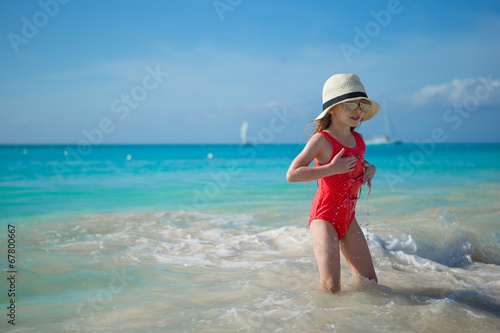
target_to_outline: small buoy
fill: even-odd
[[[213,158],[213,154],[212,153],[208,153],[207,157],[208,159],[212,159]]]
[[[126,157],[127,160],[131,160],[132,158],[132,157],[129,153]]]

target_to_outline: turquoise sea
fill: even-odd
[[[1,330],[17,332],[357,332],[499,332],[500,325],[500,144],[405,144],[399,145],[368,145],[365,158],[377,167],[371,193],[364,189],[357,206],[357,218],[367,237],[380,285],[355,283],[346,264],[342,260],[342,291],[335,295],[322,294],[308,226],[309,209],[316,189],[316,182],[289,184],[284,176],[292,160],[303,148],[304,144],[242,145],[200,145],[0,146],[0,240],[2,255]],[[15,325],[9,324],[9,306],[15,300]],[[15,249],[13,267],[8,266],[8,246]],[[15,296],[7,293],[14,286]]]

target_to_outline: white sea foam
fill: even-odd
[[[499,323],[494,314],[500,310],[500,286],[498,282],[498,265],[475,262],[460,266],[446,264],[458,260],[444,261],[432,252],[444,250],[468,253],[459,242],[428,242],[416,228],[410,230],[391,225],[363,228],[373,257],[380,285],[351,278],[347,264],[342,260],[342,292],[335,296],[320,293],[318,273],[308,226],[265,227],[256,223],[257,217],[249,213],[212,213],[178,211],[84,216],[70,223],[53,226],[44,232],[26,231],[27,242],[42,242],[49,252],[38,252],[29,265],[63,257],[74,264],[61,271],[72,277],[63,288],[75,289],[90,288],[71,308],[78,309],[81,304],[90,304],[81,310],[82,319],[75,317],[69,321],[84,326],[86,330],[98,330],[104,327],[121,327],[125,330],[134,328],[139,317],[158,329],[185,331],[204,331],[265,330],[278,332],[285,327],[290,331],[318,331],[325,330],[354,331],[370,326],[381,330],[418,331],[432,331],[440,325],[456,332],[472,325],[483,331],[491,331]],[[103,310],[95,315],[89,299]],[[436,314],[442,314],[442,321],[432,321]],[[61,313],[61,323],[70,320]],[[130,317],[133,312],[139,314],[135,321]],[[391,325],[380,318],[391,318]],[[52,289],[62,292],[63,285]],[[30,305],[26,305],[27,311],[35,309]]]
[[[409,235],[407,240],[405,241],[401,240],[397,238],[393,238],[381,244],[384,248],[390,251],[402,251],[406,253],[413,254],[417,252],[417,246],[411,235]]]

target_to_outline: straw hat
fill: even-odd
[[[332,107],[343,102],[360,99],[361,98],[368,100],[372,106],[369,112],[363,115],[362,121],[366,121],[374,117],[380,109],[380,105],[369,99],[368,99],[365,88],[360,81],[359,77],[353,74],[337,74],[330,77],[325,83],[323,89],[323,112],[314,120],[318,120],[324,117]]]

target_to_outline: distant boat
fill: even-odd
[[[366,144],[374,145],[381,144],[385,144],[396,143],[388,136],[375,136],[368,140],[366,140]],[[399,142],[401,141],[396,141]]]
[[[242,144],[247,145],[251,143],[248,143],[247,136],[248,124],[249,126],[248,121],[244,121],[241,126],[240,132],[241,140]]]
[[[381,135],[373,136],[372,139],[366,140],[366,144],[374,145],[385,144],[398,144],[396,145],[402,144],[402,141],[398,139],[392,139],[389,135],[390,129],[387,104],[385,101],[382,109],[383,109],[384,118],[385,130],[385,135]]]

